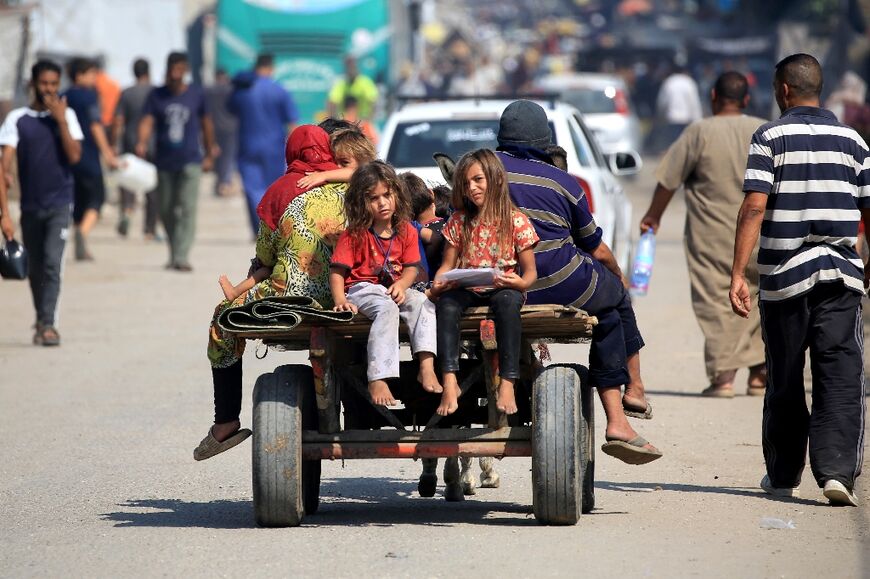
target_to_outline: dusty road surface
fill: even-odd
[[[324,463],[321,510],[296,529],[259,529],[253,522],[250,443],[201,464],[192,461],[191,451],[208,429],[212,414],[210,374],[204,351],[208,321],[219,298],[218,277],[223,271],[240,280],[252,251],[241,198],[213,199],[203,187],[194,274],[165,272],[166,247],[141,240],[137,222],[129,240],[120,240],[114,232],[115,207],[109,207],[93,238],[94,263],[66,262],[60,321],[63,346],[53,349],[31,346],[32,306],[24,283],[0,281],[0,571],[2,577],[121,576],[535,577],[543,576],[636,577],[870,577],[870,523],[867,508],[829,508],[807,469],[799,501],[771,500],[756,487],[763,473],[760,433],[761,399],[740,396],[732,400],[710,400],[696,396],[705,386],[700,334],[692,314],[681,237],[684,210],[679,199],[665,217],[650,293],[635,304],[647,345],[642,356],[644,376],[656,412],[653,421],[634,421],[636,428],[666,453],[662,460],[636,468],[597,453],[596,509],[573,527],[540,527],[531,515],[530,459],[506,459],[496,464],[502,488],[482,490],[462,503],[446,503],[440,495],[426,500],[415,493],[420,463],[381,460]],[[246,352],[244,424],[250,425],[250,394],[256,376],[281,364],[304,360],[304,356],[271,352],[263,361]],[[628,184],[638,220],[651,191],[652,162],[641,176]],[[558,348],[555,361],[586,361],[585,349]],[[765,530],[759,525],[765,516],[793,522],[793,529]],[[857,491],[864,505],[870,504],[865,476]],[[603,441],[603,414],[598,406],[597,439]]]

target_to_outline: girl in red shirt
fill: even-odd
[[[367,375],[369,392],[374,404],[390,406],[396,404],[386,380],[399,377],[399,319],[403,320],[408,328],[412,352],[419,362],[418,380],[426,391],[440,393],[442,389],[434,369],[434,354],[436,350],[436,327],[435,306],[422,293],[409,288],[416,279],[421,259],[417,231],[409,222],[410,211],[408,199],[394,170],[382,161],[374,161],[357,169],[351,178],[345,198],[347,229],[340,237],[333,254],[329,280],[336,311],[359,312],[372,320],[367,349]]]
[[[510,415],[517,412],[514,385],[519,376],[521,329],[520,310],[524,301],[524,293],[538,278],[532,249],[539,240],[529,219],[513,205],[509,196],[506,171],[497,156],[490,150],[480,149],[464,155],[456,166],[453,182],[453,205],[456,209],[444,227],[443,234],[446,242],[442,264],[435,276],[430,295],[437,296],[437,316],[440,329],[437,346],[442,369],[443,395],[437,413],[447,415],[457,411],[460,391],[456,375],[459,368],[459,324],[462,311],[471,306],[490,305],[495,323],[498,346],[500,379],[497,408]],[[457,288],[456,283],[439,280],[440,275],[456,268],[496,268],[500,271],[489,288]]]

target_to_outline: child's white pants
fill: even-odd
[[[406,290],[404,303],[399,307],[387,293],[387,288],[381,285],[362,282],[349,287],[347,297],[348,301],[357,306],[360,312],[372,321],[367,347],[367,378],[369,382],[399,377],[399,323],[401,318],[408,327],[412,353],[415,355],[421,352],[436,354],[436,306],[421,292],[411,289]]]

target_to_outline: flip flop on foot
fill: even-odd
[[[767,372],[764,363],[756,366],[750,367],[750,371],[747,383],[747,387],[746,396],[764,396],[766,392]]]
[[[747,385],[746,396],[764,396],[766,392],[766,374],[763,376],[756,376],[750,375]]]
[[[704,397],[719,398],[727,398],[729,399],[734,397],[734,387],[714,385],[712,384],[702,391],[700,395]]]
[[[662,453],[641,436],[637,436],[629,441],[620,440],[606,437],[607,442],[604,443],[601,448],[604,453],[620,460],[628,464],[636,465],[640,465],[648,463],[662,457]]]
[[[375,405],[388,406],[394,406],[396,402],[386,382],[382,380],[376,380],[369,383],[368,388],[372,401]]]
[[[230,449],[236,446],[252,435],[251,429],[240,429],[231,435],[223,441],[219,441],[214,437],[210,428],[208,434],[200,443],[193,452],[194,459],[198,461],[205,460]]]
[[[651,404],[648,400],[645,400],[646,407],[643,407],[635,402],[636,399],[630,398],[623,396],[622,403],[625,416],[648,420],[653,418],[653,410]]]
[[[57,329],[52,326],[43,326],[41,333],[41,344],[48,347],[52,346],[56,346],[60,345],[60,337]]]

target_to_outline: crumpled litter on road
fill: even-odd
[[[765,529],[795,529],[796,527],[792,520],[785,521],[781,519],[777,518],[767,517],[763,517],[760,522],[760,528]]]

